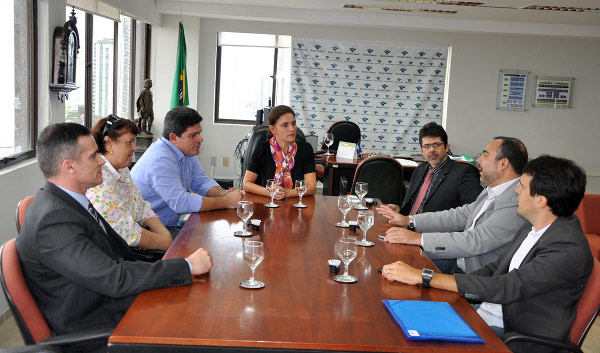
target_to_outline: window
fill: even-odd
[[[92,126],[100,119],[114,112],[113,105],[114,71],[114,21],[98,16],[94,16],[93,20],[92,41],[92,95],[91,99],[92,105]]]
[[[35,111],[36,103],[35,85],[36,81],[35,42],[35,0],[23,1],[10,0],[3,3],[3,10],[0,14],[0,26],[3,37],[9,39],[3,42],[3,50],[7,53],[14,52],[14,56],[7,55],[0,58],[0,77],[8,78],[3,87],[3,93],[0,97],[0,156],[0,169],[35,156],[36,122],[36,115]]]
[[[133,19],[123,15],[120,15],[120,24],[118,27],[118,68],[119,78],[117,81],[117,115],[121,117],[132,117],[132,78],[133,74],[132,65],[134,59],[132,49],[132,33]]]
[[[79,10],[75,10],[77,19],[80,38],[79,63],[76,76],[76,83],[80,88],[70,93],[69,98],[65,103],[65,120],[82,124],[90,128],[100,119],[114,113],[121,117],[135,119],[135,92],[142,91],[144,78],[148,77],[147,52],[150,48],[147,39],[151,26],[121,14],[119,22]],[[70,16],[73,7],[67,6],[66,11],[66,18]]]
[[[242,124],[254,124],[256,111],[269,105],[289,104],[290,50],[291,36],[221,32],[218,37],[217,58],[217,69],[215,115],[215,122]]]

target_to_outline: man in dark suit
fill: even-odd
[[[54,334],[65,334],[92,329],[115,328],[139,292],[153,289],[191,284],[193,275],[199,275],[208,272],[212,266],[212,259],[207,251],[199,249],[187,258],[176,258],[150,263],[136,261],[127,244],[94,209],[85,196],[85,190],[102,182],[101,165],[105,163],[98,154],[98,148],[88,130],[80,124],[64,123],[49,126],[42,131],[38,143],[38,163],[47,181],[28,210],[26,218],[16,244],[27,284]],[[99,340],[84,344],[70,347],[67,352],[106,352],[107,340]]]
[[[448,156],[449,148],[448,137],[443,127],[432,122],[423,126],[419,133],[419,142],[422,148],[422,154],[426,161],[418,166],[413,173],[403,204],[399,209],[399,213],[406,216],[428,212],[440,211],[458,207],[473,202],[483,189],[479,181],[479,172],[475,166],[451,160]],[[398,207],[392,207],[393,210],[398,211]]]
[[[469,299],[484,301],[476,312],[498,333],[514,331],[566,340],[576,315],[577,303],[582,294],[593,267],[593,257],[578,218],[573,215],[584,195],[586,182],[585,172],[570,160],[548,156],[542,156],[528,163],[516,188],[518,195],[518,213],[530,222],[519,229],[513,242],[506,252],[495,261],[469,274],[444,275],[425,269],[416,269],[400,261],[383,267],[383,276],[388,279],[414,285],[419,284],[457,292]],[[508,348],[518,352],[545,352],[554,350],[526,343],[518,343]]]

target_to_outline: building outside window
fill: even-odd
[[[3,35],[3,50],[7,53],[14,53],[14,55],[5,55],[0,58],[0,74],[5,80],[0,98],[0,161],[0,168],[5,167],[35,156],[36,122],[36,115],[35,111],[36,101],[35,85],[36,79],[35,44],[35,21],[33,8],[37,5],[34,0],[25,1],[9,0],[4,2],[0,16],[0,30]]]
[[[242,124],[254,124],[256,111],[270,105],[289,104],[290,53],[291,37],[279,35],[220,32],[218,36],[217,59],[216,99],[215,106],[215,122]]]

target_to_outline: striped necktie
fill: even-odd
[[[106,232],[105,228],[96,209],[95,209],[91,203],[89,203],[88,206],[88,212],[93,216],[96,221],[104,231],[105,232]]]

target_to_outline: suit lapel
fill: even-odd
[[[106,233],[89,212],[81,206],[81,204],[51,182],[46,182],[43,188],[43,190],[52,194],[60,199],[82,215],[87,218],[90,223],[94,224],[98,232],[106,237],[112,244],[116,243],[121,250],[124,247],[128,249],[128,245],[122,237],[117,234],[101,215],[99,217],[103,223],[106,229]]]
[[[531,224],[527,223],[528,227],[524,226],[519,234],[514,238],[513,242],[509,248],[503,256],[503,258],[496,271],[497,274],[503,274],[507,273],[511,262],[513,257],[529,233],[531,229]],[[524,264],[531,253],[531,250],[521,264]],[[536,248],[539,243],[539,240],[532,249]]]
[[[409,188],[409,193],[407,198],[408,202],[412,201],[419,190],[421,185],[421,181],[422,181],[428,169],[429,163],[427,162],[423,162],[415,171],[414,179],[415,183],[411,184]]]

